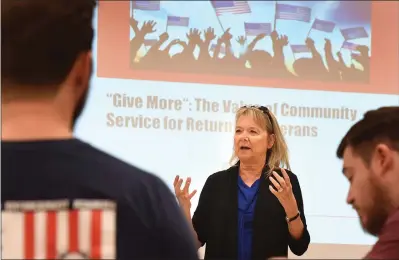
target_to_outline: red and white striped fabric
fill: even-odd
[[[77,209],[68,211],[67,210],[49,211],[32,211],[20,212],[2,211],[2,259],[73,259],[111,259],[115,259],[116,240],[115,236],[116,232],[115,210],[91,209]]]

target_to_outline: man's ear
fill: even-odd
[[[391,170],[394,164],[394,153],[388,145],[381,143],[377,145],[376,146],[373,153],[373,154],[371,158],[371,167],[375,173],[381,177],[384,177],[385,174]]]
[[[78,55],[78,56],[75,62],[69,75],[69,81],[68,85],[74,87],[73,92],[74,92],[78,95],[80,95],[86,91],[88,87],[90,78],[91,77],[93,64],[92,63],[92,55],[91,51],[89,52],[84,52]]]
[[[78,74],[76,78],[77,80],[76,85],[84,88],[85,92],[87,87],[88,87],[93,68],[92,53],[91,51],[86,53],[82,53],[79,57],[80,61],[79,60],[80,64],[78,64]]]

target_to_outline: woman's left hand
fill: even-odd
[[[296,200],[292,190],[292,187],[289,176],[285,170],[281,168],[281,171],[283,175],[283,177],[282,177],[276,172],[274,170],[272,176],[269,177],[270,181],[272,182],[276,189],[274,189],[271,184],[269,187],[270,191],[274,194],[279,201],[283,207],[287,215],[287,216],[296,215],[298,212],[298,208]]]

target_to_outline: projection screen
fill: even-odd
[[[77,136],[123,160],[160,176],[171,188],[175,175],[193,178],[192,186],[200,192],[206,179],[210,174],[228,167],[233,147],[234,113],[243,104],[257,104],[267,106],[278,118],[289,146],[292,171],[298,176],[302,190],[306,215],[311,238],[311,246],[305,257],[361,257],[376,240],[363,232],[356,214],[345,202],[348,184],[341,172],[341,162],[334,156],[339,140],[350,126],[360,119],[365,111],[387,105],[398,105],[398,55],[398,2],[342,1],[100,1],[95,22],[96,40],[94,44],[95,72],[86,108],[76,130]],[[199,195],[193,197],[192,210],[196,207]]]

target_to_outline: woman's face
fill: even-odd
[[[266,151],[273,146],[273,139],[261,126],[257,124],[251,116],[246,116],[242,115],[237,121],[236,124],[236,128],[234,138],[234,145],[235,153],[241,162],[256,162],[260,160],[265,160]]]

